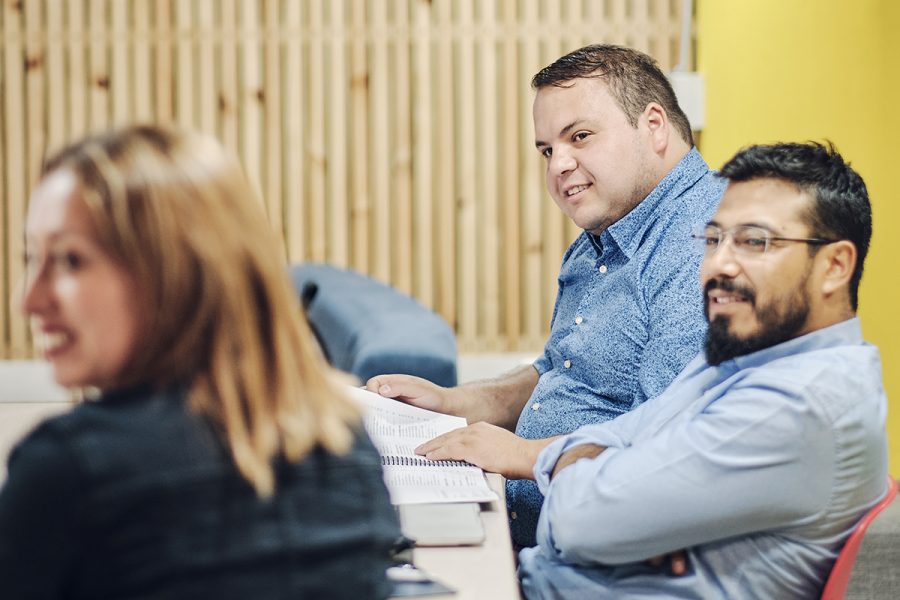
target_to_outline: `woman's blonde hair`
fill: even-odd
[[[135,126],[91,137],[64,149],[46,162],[43,174],[63,168],[75,172],[104,249],[134,275],[144,296],[135,300],[135,309],[142,311],[146,324],[133,356],[114,384],[121,386],[149,382],[159,387],[188,386],[191,408],[209,417],[220,430],[238,469],[262,497],[272,494],[275,484],[273,461],[280,456],[295,462],[318,446],[339,454],[350,448],[359,416],[319,352],[288,279],[277,236],[266,221],[261,205],[238,164],[213,138],[154,126]]]

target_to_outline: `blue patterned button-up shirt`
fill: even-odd
[[[610,420],[662,392],[702,346],[706,326],[698,281],[701,254],[689,238],[693,228],[711,219],[727,183],[711,171],[697,150],[693,148],[639,205],[597,237],[584,231],[565,253],[558,281],[559,288],[551,325],[551,334],[543,353],[534,364],[541,378],[521,414],[516,431],[521,438],[538,439],[571,432],[584,425]],[[507,481],[507,500],[513,541],[520,546],[534,546],[536,526],[543,498],[535,483],[529,480]]]

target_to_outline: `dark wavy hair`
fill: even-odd
[[[721,168],[720,175],[731,181],[745,181],[760,178],[773,178],[792,183],[814,199],[804,217],[812,237],[834,240],[849,240],[856,246],[858,257],[850,283],[851,306],[855,312],[858,305],[858,290],[872,233],[872,212],[866,185],[861,177],[837,151],[832,143],[807,142],[803,143],[780,143],[769,145],[755,145],[741,149]],[[810,253],[816,252],[819,246],[809,246]]]
[[[638,119],[649,103],[656,102],[663,108],[684,141],[693,146],[692,131],[687,117],[679,106],[671,84],[654,59],[646,54],[630,48],[608,44],[598,44],[584,47],[569,53],[539,71],[532,79],[532,86],[536,91],[548,86],[567,87],[574,79],[603,78],[614,100],[623,111],[633,127],[637,126]]]

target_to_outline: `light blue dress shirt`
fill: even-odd
[[[855,318],[714,367],[697,356],[663,394],[611,422],[585,427],[545,448],[534,469],[541,490],[547,495],[538,528],[538,546],[520,552],[520,573],[523,590],[527,598],[729,598],[802,599],[817,598],[840,548],[861,516],[885,495],[887,472],[885,423],[886,405],[878,350],[863,341],[859,321]],[[686,548],[690,572],[680,578],[644,564],[645,559]],[[580,460],[548,479],[561,453],[586,442],[608,447],[596,459]]]
[[[558,292],[549,339],[542,355],[534,364],[541,378],[519,417],[516,433],[522,438],[537,439],[571,433],[581,426],[610,420],[662,392],[701,348],[706,327],[698,281],[701,256],[689,237],[697,224],[705,224],[716,210],[726,182],[712,173],[697,150],[693,148],[639,205],[597,237],[582,233],[565,253],[559,276]],[[533,480],[511,480],[507,482],[507,503],[513,541],[520,546],[534,546],[537,521],[543,498]]]

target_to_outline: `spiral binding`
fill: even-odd
[[[474,466],[465,461],[455,460],[432,460],[416,457],[388,456],[382,456],[382,465],[387,466],[408,466],[463,467]]]

